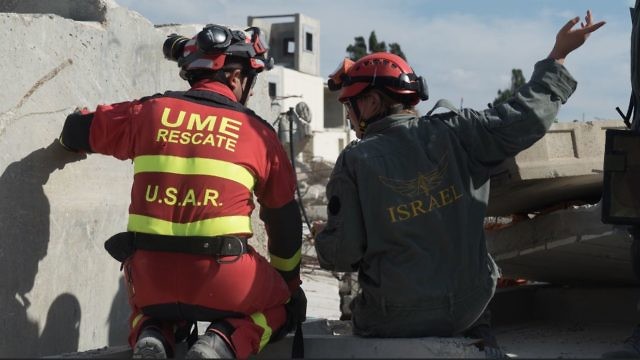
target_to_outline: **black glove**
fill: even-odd
[[[299,322],[304,322],[306,319],[307,299],[305,294],[302,288],[298,287],[292,294],[289,301],[286,305],[288,316],[291,318],[292,328]]]
[[[289,301],[285,304],[285,308],[287,317],[286,322],[282,327],[273,333],[270,339],[271,343],[278,341],[285,337],[289,333],[295,330],[298,324],[306,320],[306,314],[307,300],[304,291],[299,286],[292,294]]]

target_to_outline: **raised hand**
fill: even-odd
[[[590,10],[588,10],[584,20],[581,24],[580,28],[573,29],[576,24],[581,20],[578,16],[570,20],[561,28],[556,36],[556,41],[553,48],[548,57],[552,58],[561,63],[563,63],[566,56],[571,52],[579,47],[584,43],[591,33],[602,27],[606,23],[603,21],[593,23],[592,15]]]

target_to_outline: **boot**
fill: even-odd
[[[210,330],[207,330],[204,335],[200,335],[198,339],[185,355],[185,359],[232,359],[236,357],[232,349],[222,335]]]
[[[509,358],[499,346],[496,339],[490,326],[485,324],[481,324],[472,327],[466,331],[463,335],[469,338],[480,339],[483,341],[479,344],[480,350],[485,352],[485,358],[494,359],[502,359]]]
[[[163,341],[164,339],[159,330],[154,327],[145,327],[142,331],[138,338],[133,350],[133,359],[167,359],[167,354]]]

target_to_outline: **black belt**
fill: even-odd
[[[132,232],[133,238],[133,246],[137,249],[145,250],[175,252],[204,255],[217,256],[239,256],[248,252],[248,247],[247,238],[238,236],[229,236],[231,235],[209,237],[203,236],[172,236]]]

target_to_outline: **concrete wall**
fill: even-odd
[[[265,76],[266,81],[276,84],[276,96],[281,98],[272,102],[272,118],[277,117],[280,112],[285,112],[291,107],[295,108],[296,104],[302,101],[308,105],[311,115],[310,128],[313,132],[313,137],[306,146],[309,150],[311,156],[333,162],[337,159],[338,153],[349,143],[349,130],[343,127],[335,128],[325,128],[325,104],[324,97],[326,93],[322,77],[311,75],[281,66],[277,66]],[[296,148],[300,149],[301,144],[296,144]],[[342,111],[342,104],[338,108]]]
[[[297,36],[297,44],[298,50],[296,54],[296,67],[299,71],[318,76],[320,75],[320,22],[310,17],[300,14],[296,14]],[[308,36],[311,36],[311,42],[307,43]]]
[[[29,0],[2,0],[0,3],[0,12],[54,14],[67,18],[79,21],[92,21],[103,22],[106,18],[107,9],[118,5],[112,1],[96,0],[77,0],[55,1]]]
[[[486,231],[488,249],[501,269],[504,277],[513,279],[518,278],[564,285],[568,284],[637,285],[638,281],[633,272],[630,248],[632,240],[624,227],[604,224],[600,221],[601,211],[601,204],[572,207],[556,211],[530,219],[516,221],[505,227]]]
[[[511,181],[564,177],[586,175],[602,170],[602,164],[605,145],[605,130],[610,129],[622,129],[626,127],[621,120],[599,120],[601,121],[562,123],[554,123],[544,137],[529,148],[518,154],[515,158],[517,167],[511,168]]]
[[[325,111],[324,118],[324,128],[345,129],[349,128],[348,121],[346,118],[347,114],[344,105],[340,103],[338,99],[339,91],[330,91],[326,85],[324,88],[324,107]]]
[[[273,56],[275,61],[280,65],[293,68],[295,65],[295,52],[297,48],[295,41],[295,23],[288,22],[286,23],[278,23],[271,25],[270,40],[270,55]],[[290,44],[294,44],[292,49]]]
[[[621,120],[604,120],[590,122],[554,123],[545,136],[529,148],[512,158],[508,159],[495,169],[491,178],[491,193],[487,213],[491,216],[530,212],[569,201],[582,200],[593,203],[599,201],[602,185],[602,174],[605,144],[605,133],[607,129],[619,129],[625,127]]]
[[[339,154],[350,141],[348,138],[348,131],[329,129],[321,132],[315,132],[311,141],[312,151],[315,159],[335,163]]]
[[[323,89],[323,81],[321,77],[308,74],[286,68],[282,68],[282,93],[284,96],[291,95],[299,95],[302,97],[290,98],[281,100],[281,111],[286,111],[291,107],[295,107],[298,102],[303,101],[308,104],[311,114],[311,129],[315,131],[323,129],[324,110]]]
[[[77,105],[93,109],[97,104],[122,101],[164,91],[185,89],[187,84],[179,78],[176,64],[163,59],[161,49],[166,34],[138,14],[106,1],[0,1],[0,29],[5,36],[0,44],[0,81],[4,88],[0,96],[0,259],[0,357],[31,357],[64,353],[124,343],[127,333],[128,308],[119,265],[103,250],[103,242],[113,234],[125,230],[132,172],[131,163],[95,154],[84,157],[62,151],[55,141],[66,117]],[[260,114],[270,114],[265,81],[260,81],[250,104]],[[81,17],[77,12],[97,15]],[[58,13],[62,15],[37,14],[40,12]],[[257,226],[257,233],[262,234],[263,229]]]
[[[293,14],[289,14],[258,16],[249,16],[247,22],[249,26],[258,26],[263,30],[269,42],[270,51],[276,63],[311,75],[320,76],[320,21],[299,13]]]

